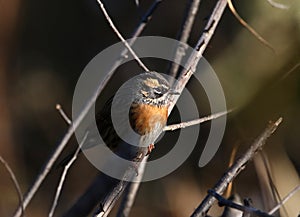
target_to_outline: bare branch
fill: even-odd
[[[72,125],[70,124],[72,123],[70,119],[66,114],[59,103],[58,105],[57,103],[56,108],[59,112],[62,117],[66,122],[68,125]]]
[[[291,7],[290,6],[279,3],[272,0],[267,0],[270,5],[274,7],[280,9],[287,10]]]
[[[208,45],[209,42],[212,37],[219,22],[226,6],[227,4],[227,0],[219,0],[216,4],[216,5],[205,27],[203,32],[196,45],[194,51],[189,58],[187,64],[187,69],[182,72],[178,81],[173,89],[177,92],[181,93],[187,83],[192,75],[195,71],[198,63],[201,58],[203,53]],[[170,114],[177,101],[179,97],[174,95],[170,97],[169,115]]]
[[[199,119],[197,119],[190,121],[184,122],[177,124],[169,125],[165,127],[163,131],[173,131],[178,129],[182,129],[191,126],[201,124],[201,123],[215,119],[216,119],[225,115],[226,115],[232,111],[233,110],[229,110],[229,111],[220,112],[215,114],[210,115]]]
[[[24,199],[23,205],[25,210],[28,205],[35,194],[53,166],[58,157],[75,131],[75,130],[79,125],[90,109],[95,102],[98,96],[113,75],[116,69],[120,64],[126,56],[128,52],[127,48],[123,48],[125,49],[121,52],[119,59],[118,57],[115,62],[111,67],[103,81],[99,85],[96,91],[91,97],[83,109],[78,117],[73,121],[73,125],[71,125],[54,152],[37,178],[34,183],[29,190]],[[136,39],[141,33],[145,28],[147,23],[151,18],[151,16],[154,12],[161,0],[156,0],[150,7],[149,9],[142,19],[133,33],[129,42],[129,45],[132,46],[136,40]],[[22,208],[20,207],[15,211],[14,217],[19,217],[22,213]]]
[[[145,163],[141,163],[138,169],[138,176],[136,176],[132,182],[127,187],[125,192],[123,193],[125,194],[120,206],[119,211],[118,209],[117,217],[128,217],[130,213],[132,207],[135,200],[136,196],[138,190],[144,173],[146,164]],[[149,155],[143,159],[143,162],[147,162]]]
[[[264,45],[270,49],[275,53],[276,53],[275,49],[273,48],[271,44],[267,41],[258,33],[243,19],[240,16],[237,12],[233,5],[232,0],[226,0],[228,1],[228,5],[231,11],[236,18],[241,24],[243,26],[252,34],[253,34],[255,38],[256,38]]]
[[[113,186],[113,190],[108,193],[109,192],[105,192],[105,197],[101,200],[100,207],[95,213],[94,216],[97,217],[107,217],[117,201],[120,197],[126,188],[128,186],[129,182],[124,180],[133,180],[136,175],[136,168],[130,167],[131,168],[127,168],[125,172],[124,177],[122,180],[118,180],[116,185]],[[136,165],[139,166],[139,164]]]
[[[213,189],[216,193],[221,195],[226,189],[229,183],[232,182],[235,177],[244,169],[246,165],[253,157],[262,147],[266,142],[266,141],[272,134],[277,128],[282,121],[282,118],[279,118],[276,122],[272,123],[269,124],[264,131],[255,141],[250,147],[229,169],[221,178],[218,182],[214,187]],[[205,216],[208,211],[211,207],[213,203],[216,199],[212,196],[211,195],[207,195],[191,216],[192,217],[198,217]]]
[[[284,197],[282,201],[271,210],[267,213],[271,215],[273,214],[285,203],[297,192],[300,190],[300,185],[299,185],[295,187],[289,194]]]
[[[280,82],[285,79],[293,72],[298,68],[300,67],[300,62],[296,64],[287,72],[278,80],[279,81],[274,84],[277,84],[279,82]]]
[[[102,4],[101,0],[97,0],[98,4],[99,4],[102,11],[105,17],[112,29],[119,38],[123,43],[140,66],[145,72],[149,72],[149,70],[142,62],[133,50],[130,45],[124,38],[118,30],[111,19],[105,8],[103,2]]]
[[[62,174],[58,185],[57,188],[54,200],[48,216],[51,217],[55,214],[54,213],[56,207],[58,203],[58,200],[60,196],[65,179],[68,172],[70,168],[77,158],[79,152],[81,148],[85,142],[88,135],[88,131],[84,136],[83,139],[77,148],[74,154],[70,160],[65,166]]]
[[[217,193],[213,190],[209,190],[208,192],[211,196],[215,197],[218,201],[220,206],[224,206],[233,208],[244,212],[247,213],[256,215],[260,217],[272,217],[272,216],[253,207],[248,206],[244,206],[233,202],[233,201],[228,200],[224,198],[219,194]]]
[[[175,77],[176,77],[178,69],[179,69],[179,65],[174,62],[180,62],[185,55],[186,48],[186,44],[190,35],[191,30],[194,23],[195,18],[200,4],[200,0],[190,0],[188,8],[187,8],[183,23],[179,32],[178,39],[178,40],[183,43],[178,47],[177,48],[175,55],[175,60],[171,65],[171,67],[169,71],[170,76]]]
[[[14,174],[14,173],[8,164],[2,157],[1,155],[0,157],[0,161],[8,172],[12,181],[13,181],[14,186],[17,192],[17,193],[19,200],[19,204],[21,205],[19,205],[21,209],[21,216],[24,216],[25,214],[25,210],[23,200],[23,198],[20,186]]]

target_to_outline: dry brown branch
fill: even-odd
[[[275,53],[276,53],[275,49],[273,48],[271,44],[267,41],[258,33],[243,19],[240,16],[237,12],[233,5],[232,0],[226,0],[228,1],[228,5],[231,11],[236,18],[241,24],[243,26],[256,38],[264,45],[270,49]]]
[[[266,142],[266,141],[272,134],[277,128],[282,121],[282,118],[279,118],[276,122],[272,123],[269,124],[264,131],[255,141],[250,147],[229,169],[221,178],[215,186],[214,185],[213,191],[217,193],[218,194],[222,195],[223,193],[226,189],[229,183],[232,182],[235,177],[244,169],[247,164],[253,157],[262,147]],[[206,215],[206,214],[209,210],[216,199],[211,195],[207,195],[191,216],[192,217],[201,217]]]
[[[22,194],[20,186],[14,174],[14,173],[7,162],[1,157],[3,156],[0,156],[0,161],[9,174],[11,179],[13,182],[15,189],[16,189],[19,200],[19,205],[21,208],[21,216],[24,216],[25,215],[25,211],[23,203],[23,194]]]
[[[231,167],[233,165],[237,152],[239,146],[237,145],[235,145],[232,150],[231,153],[229,161],[228,167]],[[229,198],[232,193],[233,185],[232,181],[230,184],[229,182],[229,184],[224,195],[225,195],[225,198]]]

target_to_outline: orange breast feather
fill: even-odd
[[[160,130],[166,125],[168,113],[168,110],[166,106],[160,107],[144,104],[138,106],[134,103],[131,108],[131,119],[130,121],[133,128],[138,134],[143,135],[148,133],[152,131],[158,131]]]

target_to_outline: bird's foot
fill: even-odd
[[[155,147],[154,144],[150,144],[148,147],[148,151],[146,155],[146,156],[150,154]]]

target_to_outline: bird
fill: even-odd
[[[112,101],[116,100],[115,107],[121,112],[124,107],[129,107],[128,116],[131,129],[139,136],[137,143],[144,143],[142,144],[136,144],[134,148],[127,144],[128,147],[136,151],[132,153],[133,157],[127,156],[121,156],[135,161],[140,159],[142,156],[139,152],[143,149],[141,146],[148,145],[146,155],[150,154],[154,147],[153,142],[166,125],[168,116],[168,96],[173,94],[175,91],[171,91],[169,82],[160,74],[154,71],[142,73],[135,77],[125,85],[119,95],[111,98],[106,102],[103,108],[96,116],[96,122],[99,132],[108,148],[113,152],[118,152],[119,145],[124,143],[116,131],[111,117],[112,111]],[[119,120],[121,124],[125,122],[125,120]],[[125,115],[120,115],[120,119]],[[126,126],[123,127],[126,132]]]
[[[171,89],[168,80],[158,72],[152,71],[148,72],[142,73],[135,77],[123,87],[118,96],[115,95],[108,99],[102,108],[96,115],[96,123],[97,129],[87,129],[89,132],[85,144],[83,145],[83,149],[92,147],[98,144],[95,139],[95,133],[99,133],[101,136],[105,144],[111,151],[128,160],[135,161],[141,161],[143,157],[150,154],[154,148],[154,142],[166,125],[168,116],[168,97],[177,93]],[[112,119],[112,104],[116,108],[117,112],[128,115],[124,120],[119,120],[120,125],[127,122],[125,119],[128,118],[131,130],[138,135],[138,139],[134,142],[140,144],[129,144],[122,139],[122,136],[118,135]],[[123,126],[123,130],[128,131],[127,125]],[[63,161],[68,162],[66,157]],[[128,111],[124,110],[128,106]]]

